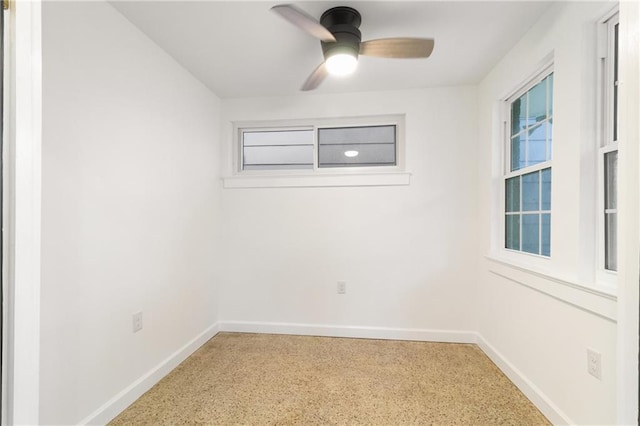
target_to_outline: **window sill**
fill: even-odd
[[[557,277],[548,273],[533,269],[527,265],[519,264],[495,255],[489,255],[484,257],[490,261],[489,272],[532,289],[579,308],[615,322],[617,318],[617,298],[614,287],[603,285],[586,285]]]
[[[227,189],[242,188],[271,188],[294,187],[351,187],[374,186],[404,186],[409,185],[411,173],[405,172],[388,172],[386,173],[331,174],[287,175],[258,175],[232,176],[223,178],[223,187]]]

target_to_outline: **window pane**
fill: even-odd
[[[313,130],[267,130],[265,131],[242,131],[242,140],[243,170],[266,170],[289,169],[313,169],[313,158],[314,134]]]
[[[548,168],[541,171],[541,210],[551,210],[551,168]]]
[[[617,167],[618,151],[613,151],[605,154],[605,223],[605,269],[617,271],[617,214],[615,209],[617,208]]]
[[[527,166],[538,164],[547,160],[546,148],[547,130],[547,121],[528,130],[528,153]]]
[[[529,126],[532,126],[539,122],[543,121],[546,117],[546,79],[532,88],[528,93],[528,100],[529,104],[528,115],[528,120]]]
[[[618,54],[619,46],[619,39],[618,28],[619,24],[614,25],[614,71],[613,104],[613,140],[617,142],[618,138],[618,84],[618,62],[619,58]]]
[[[282,165],[299,166],[293,168],[306,168],[313,167],[313,146],[295,145],[291,146],[245,146],[243,152],[244,169],[248,169],[251,166],[269,165],[274,166]]]
[[[507,248],[516,250],[520,250],[520,217],[519,213],[514,215],[506,215],[505,246]]]
[[[541,214],[541,254],[545,256],[550,256],[550,220],[551,214]]]
[[[538,211],[540,208],[540,201],[539,172],[535,172],[526,174],[522,176],[522,211]]]
[[[526,127],[526,93],[516,100],[511,104],[511,136],[515,135]]]
[[[539,247],[540,225],[539,214],[522,214],[522,251],[536,254],[540,253]]]
[[[553,114],[553,93],[554,77],[553,73],[546,78],[547,82],[547,98],[548,116],[552,116]]]
[[[300,145],[314,145],[313,137],[314,135],[313,130],[280,130],[276,131],[247,131],[243,132],[243,146],[261,146]]]
[[[343,144],[341,145],[327,145],[319,146],[319,167],[331,167],[374,166],[395,165],[395,144]]]
[[[617,213],[610,213],[605,215],[605,269],[617,271]]]
[[[553,125],[553,118],[550,118],[548,122],[547,123],[547,139],[546,156],[546,160],[551,160],[552,158],[552,153]]]
[[[518,170],[526,166],[525,157],[525,144],[526,138],[524,133],[519,135],[512,138],[511,143],[511,171]]]
[[[375,126],[340,128],[322,128],[318,130],[318,167],[392,166],[396,164],[396,126]]]
[[[613,151],[605,154],[605,209],[617,209],[617,165],[618,151]]]
[[[376,144],[383,143],[390,144],[395,144],[395,138],[396,130],[394,125],[388,126],[349,127],[345,128],[322,128],[318,130],[319,144],[321,145],[353,143],[364,144]]]
[[[506,180],[506,212],[516,212],[520,211],[520,176],[512,178]]]

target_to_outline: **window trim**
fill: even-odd
[[[223,178],[224,188],[304,187],[345,186],[386,186],[409,185],[411,173],[405,171],[405,114],[400,114],[387,115],[352,117],[257,121],[242,121],[232,122],[233,133],[232,140],[232,165],[231,175]],[[394,125],[396,129],[396,166],[335,167],[318,167],[318,128],[374,126]],[[313,169],[255,170],[242,170],[242,132],[249,130],[279,130],[295,129],[314,129]]]
[[[546,268],[552,257],[552,250],[549,256],[512,249],[506,247],[506,179],[545,169],[551,168],[553,176],[553,154],[551,159],[531,166],[524,167],[515,171],[511,171],[511,134],[510,130],[511,110],[511,103],[542,81],[554,72],[554,62],[551,54],[536,69],[529,77],[522,80],[515,89],[510,92],[500,100],[501,128],[500,140],[501,158],[499,182],[499,207],[497,211],[499,215],[497,235],[497,249],[501,257],[515,262],[530,261],[539,267]],[[551,243],[553,239],[554,216],[551,212]],[[551,145],[551,152],[553,152],[555,144]],[[552,180],[552,195],[554,185]]]

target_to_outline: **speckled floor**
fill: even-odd
[[[393,425],[407,424],[540,425],[550,423],[475,345],[255,334],[220,333],[201,348],[115,419],[111,425],[209,424],[214,425],[288,425],[293,424],[316,425],[352,424]]]

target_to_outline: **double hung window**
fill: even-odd
[[[600,241],[600,267],[606,271],[617,271],[617,182],[618,146],[618,36],[619,20],[617,12],[602,23],[603,30],[601,34],[605,48],[601,55],[601,67],[600,71],[602,92],[601,136],[598,157],[600,182],[599,201]]]
[[[553,73],[549,67],[534,79],[525,85],[506,101],[508,116],[506,123],[506,168],[504,178],[505,209],[504,214],[505,232],[504,247],[507,249],[550,257],[551,249],[550,244],[551,226],[552,138],[553,116]]]

